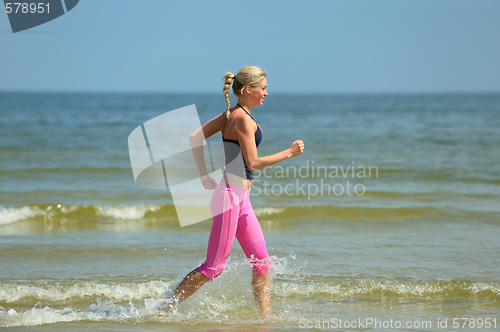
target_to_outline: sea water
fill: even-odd
[[[271,300],[273,314],[261,319],[252,295],[250,266],[236,240],[223,275],[204,286],[170,315],[156,310],[185,275],[204,261],[211,220],[180,228],[170,190],[146,190],[135,185],[128,150],[128,135],[145,121],[172,110],[195,103],[202,123],[226,110],[223,95],[18,93],[2,92],[0,100],[0,328],[16,331],[38,330],[57,331],[281,331],[366,329],[375,331],[406,330],[468,329],[496,330],[500,329],[500,148],[500,94],[397,95],[269,95],[262,107],[255,107],[251,113],[262,128],[264,137],[258,151],[259,157],[285,150],[296,138],[305,141],[304,154],[256,173],[252,186],[251,200],[262,227],[273,262]],[[221,142],[220,132],[208,140]]]

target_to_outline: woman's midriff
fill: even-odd
[[[226,183],[230,185],[233,185],[241,187],[248,190],[250,188],[251,184],[251,179],[246,179],[230,173],[224,173],[223,180],[222,178],[221,182]]]

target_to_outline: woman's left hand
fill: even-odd
[[[200,178],[203,187],[207,190],[213,190],[217,187],[217,183],[213,178],[208,175],[205,175]]]

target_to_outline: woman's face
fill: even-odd
[[[250,99],[254,105],[258,106],[262,106],[265,97],[268,96],[267,89],[267,80],[265,77],[259,84],[259,85],[253,88],[250,88]]]

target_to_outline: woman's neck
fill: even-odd
[[[250,114],[252,109],[254,105],[251,104],[246,102],[243,100],[238,100],[238,103],[236,103],[245,109],[243,110],[245,110]]]

